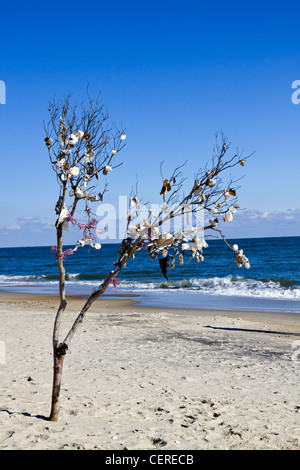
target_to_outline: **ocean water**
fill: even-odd
[[[143,305],[180,308],[271,311],[300,313],[300,237],[284,237],[280,238],[258,238],[234,240],[250,260],[251,269],[237,268],[232,251],[228,249],[222,240],[207,240],[208,246],[203,252],[205,259],[201,264],[185,260],[183,265],[168,271],[169,282],[163,277],[157,260],[151,261],[146,250],[142,249],[136,255],[135,259],[129,261],[126,269],[122,270],[119,276],[122,282],[116,290],[112,285],[107,291],[107,295],[121,294],[138,295],[138,301]],[[58,274],[55,254],[47,247],[0,248],[0,289],[15,292],[46,293],[58,293]],[[67,275],[66,287],[67,293],[88,294],[103,281],[113,266],[113,262],[118,259],[118,244],[103,244],[101,250],[96,250],[87,246],[77,250],[74,254],[65,258],[64,262]]]

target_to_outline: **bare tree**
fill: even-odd
[[[56,174],[60,189],[59,199],[56,206],[58,217],[56,224],[57,238],[57,245],[51,249],[56,252],[59,276],[60,303],[54,324],[53,339],[54,372],[50,420],[57,420],[59,415],[59,402],[63,362],[71,341],[93,302],[101,296],[112,283],[116,286],[120,281],[117,275],[142,248],[147,250],[151,259],[158,260],[162,274],[168,280],[168,270],[174,268],[177,258],[179,266],[183,264],[185,258],[201,263],[204,259],[203,250],[207,245],[203,235],[208,230],[222,238],[229,249],[233,250],[234,258],[238,266],[250,267],[250,263],[241,249],[236,245],[231,246],[218,226],[219,218],[229,223],[238,209],[236,180],[231,179],[224,185],[221,175],[238,165],[244,166],[245,160],[238,152],[228,157],[229,144],[222,135],[220,145],[217,140],[211,165],[197,172],[186,194],[183,194],[185,179],[182,172],[185,164],[178,166],[167,178],[163,173],[161,164],[162,185],[160,191],[163,201],[157,214],[150,208],[145,216],[141,216],[141,204],[136,190],[129,199],[126,232],[118,250],[120,255],[106,279],[89,296],[63,341],[59,341],[59,328],[61,317],[66,308],[64,257],[73,253],[81,246],[88,242],[92,247],[99,248],[94,232],[96,221],[92,216],[89,202],[102,201],[103,193],[96,193],[93,180],[98,179],[101,173],[107,174],[112,168],[113,157],[123,148],[125,136],[124,131],[115,133],[111,138],[110,132],[103,128],[107,118],[98,102],[89,101],[88,109],[80,108],[79,114],[77,108],[71,107],[68,97],[62,104],[53,102],[50,107],[50,124],[46,132],[45,142],[48,148],[51,164]],[[69,223],[77,224],[74,216],[79,200],[84,202],[88,223],[80,223],[79,227],[84,228],[83,238],[76,243],[74,249],[63,251],[63,230],[68,228]],[[208,223],[203,223],[203,217],[195,223],[191,220],[187,231],[171,229],[169,223],[168,230],[164,231],[165,224],[176,218],[192,218],[196,213],[209,214]],[[70,199],[70,205],[66,201],[67,193]]]
[[[198,171],[194,177],[193,184],[188,187],[187,195],[182,195],[185,179],[182,173],[182,169],[185,165],[178,166],[168,178],[163,175],[161,166],[162,187],[160,193],[164,201],[155,215],[151,208],[148,212],[148,217],[132,225],[135,216],[139,215],[140,203],[136,195],[130,198],[130,204],[127,222],[127,232],[128,238],[122,241],[123,246],[119,250],[121,254],[120,260],[116,264],[118,271],[124,266],[124,262],[131,258],[134,252],[139,250],[143,246],[148,252],[152,260],[158,259],[162,273],[168,281],[168,269],[173,269],[177,258],[179,266],[183,264],[185,258],[201,263],[204,261],[203,251],[208,245],[204,237],[205,232],[222,239],[229,249],[231,249],[238,267],[250,268],[250,263],[243,251],[237,244],[230,245],[226,239],[225,235],[219,226],[219,222],[231,222],[235,213],[240,209],[237,198],[237,183],[239,179],[230,178],[225,185],[221,177],[235,166],[244,166],[246,161],[251,155],[244,157],[238,151],[232,155],[228,155],[230,145],[223,134],[220,139],[216,136],[216,144],[211,164]],[[183,217],[187,219],[186,230],[170,228],[170,220]],[[191,219],[196,213],[201,213],[201,217]],[[166,224],[169,226],[167,231],[163,230]]]
[[[97,186],[100,175],[106,175],[122,163],[113,164],[118,153],[124,147],[125,132],[107,127],[109,115],[104,112],[104,106],[98,99],[94,100],[89,97],[87,104],[82,104],[78,107],[70,102],[70,95],[62,101],[52,101],[49,106],[50,120],[48,125],[44,124],[46,134],[45,141],[48,151],[51,164],[56,176],[59,187],[59,196],[55,208],[58,217],[56,223],[57,244],[50,249],[55,252],[59,273],[59,284],[60,304],[55,318],[53,334],[53,346],[54,368],[51,412],[49,420],[57,420],[59,412],[59,399],[61,383],[63,362],[72,334],[72,330],[63,342],[59,341],[61,317],[66,308],[65,273],[63,261],[66,255],[71,255],[81,245],[87,243],[97,250],[101,247],[99,243],[95,243],[96,239],[94,232],[95,224],[90,205],[94,201],[102,201],[106,186],[100,192]],[[63,231],[69,229],[69,224],[77,225],[74,215],[80,201],[83,201],[87,221],[78,225],[84,229],[83,237],[74,249],[63,250]],[[93,300],[91,295],[86,305],[84,311],[88,309]]]

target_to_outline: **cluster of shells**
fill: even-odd
[[[75,197],[78,199],[85,199],[91,201],[101,201],[103,196],[102,193],[94,194],[88,192],[86,188],[89,182],[95,175],[98,180],[98,169],[93,161],[95,156],[90,133],[78,130],[68,135],[62,119],[60,124],[61,130],[58,134],[58,138],[60,145],[60,150],[57,156],[57,160],[52,163],[56,171],[61,182],[71,181],[72,188],[69,193],[69,197]],[[75,149],[82,142],[84,145],[84,153],[79,156],[77,152],[70,165],[71,154]],[[44,141],[49,150],[55,144],[50,137],[46,137]],[[101,170],[104,176],[112,171],[112,167],[107,164]],[[123,132],[120,137],[121,141],[125,140],[126,136]],[[112,157],[118,152],[113,148],[111,152]],[[79,180],[82,181],[82,186],[79,185]]]
[[[121,254],[137,240],[139,240],[138,249],[143,246],[148,252],[151,260],[158,259],[162,272],[167,279],[167,269],[174,269],[177,256],[179,266],[183,265],[185,257],[189,261],[193,260],[200,264],[204,261],[203,248],[207,248],[208,245],[204,238],[199,236],[200,229],[193,227],[184,233],[181,229],[177,234],[172,234],[168,232],[160,233],[154,222],[153,226],[148,219],[144,218],[144,222],[129,226],[127,234],[128,238],[123,240],[122,244],[119,250]],[[237,244],[230,248],[234,251],[236,263],[238,267],[244,266],[247,270],[251,267],[248,258],[244,255],[243,250],[239,250]],[[239,206],[235,205],[228,208],[223,219],[225,221],[231,221],[233,215]],[[231,196],[236,196],[235,191],[231,189],[226,188],[222,195],[227,203],[228,203]],[[194,195],[202,198],[202,201],[205,197],[203,188],[199,188],[194,190]],[[136,197],[131,200],[132,206],[136,211],[137,216],[139,209],[139,202]],[[211,214],[220,215],[220,204],[216,207],[209,210]],[[209,220],[210,227],[215,228],[218,224],[218,217]],[[188,220],[188,215],[191,209],[188,204],[184,204],[182,210],[186,215]],[[170,182],[164,179],[161,194],[165,191]],[[162,212],[167,213],[169,209],[165,201],[161,207]],[[149,214],[149,220],[153,214],[150,209]],[[129,216],[129,222],[132,216]],[[212,182],[214,187],[215,181]]]
[[[235,254],[235,262],[236,262],[238,267],[242,267],[243,265],[246,269],[250,269],[250,264],[249,260],[245,255],[243,252],[243,249],[239,249],[238,245],[236,244],[232,247]]]
[[[122,254],[131,247],[138,237],[139,241],[135,251],[139,251],[142,247],[148,252],[151,260],[159,259],[160,268],[167,280],[167,268],[172,269],[175,267],[176,257],[178,257],[178,263],[181,267],[184,261],[184,257],[187,256],[189,261],[193,259],[200,264],[205,259],[201,250],[209,245],[202,238],[202,240],[196,235],[189,241],[186,235],[181,232],[174,235],[174,236],[167,232],[158,235],[158,231],[155,227],[151,232],[151,235],[149,229],[142,233],[142,230],[138,230],[135,238],[131,230],[131,235],[122,241],[122,244],[119,248],[119,253]]]
[[[60,131],[57,135],[59,146],[59,150],[55,161],[51,161],[60,181],[65,184],[70,181],[71,188],[68,195],[77,199],[84,199],[87,201],[103,201],[103,193],[95,194],[87,190],[87,185],[95,175],[98,180],[98,174],[99,170],[94,162],[95,154],[92,143],[92,138],[90,133],[78,130],[73,133],[68,134],[67,129],[64,123],[64,118],[60,117]],[[63,204],[63,198],[61,195],[56,204],[55,211],[58,216],[56,223],[57,228],[61,223],[63,230],[68,231],[70,220],[75,226],[77,223],[72,217],[66,204]],[[95,242],[95,237],[89,229],[88,235],[77,241],[74,251],[88,243],[92,248],[101,249],[101,244]],[[54,140],[48,136],[43,140],[49,151],[54,145]],[[113,170],[110,165],[106,165],[101,168],[103,175],[106,175]],[[111,152],[111,158],[118,152],[114,148]],[[125,140],[126,136],[123,132],[120,137],[121,141]],[[88,214],[91,213],[87,205],[86,210]]]

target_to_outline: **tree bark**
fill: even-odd
[[[59,282],[60,304],[55,319],[53,331],[53,357],[54,361],[53,374],[52,399],[51,404],[51,409],[49,419],[51,421],[57,421],[59,414],[59,401],[61,385],[63,360],[66,352],[66,348],[59,344],[59,336],[60,320],[67,304],[65,296],[65,270],[63,265],[63,261],[59,256],[62,252],[62,225],[57,226],[57,261],[59,272]]]
[[[62,375],[63,363],[65,355],[66,350],[62,344],[60,348],[58,348],[57,348],[54,354],[54,367],[53,382],[52,395],[51,410],[49,418],[49,421],[57,421],[59,416],[60,404],[60,392],[62,379]],[[61,352],[59,352],[60,349],[61,348]]]

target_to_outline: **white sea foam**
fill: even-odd
[[[300,286],[282,286],[279,281],[277,282],[271,280],[265,281],[243,278],[234,278],[227,276],[228,277],[200,278],[195,278],[188,280],[181,280],[177,281],[152,283],[124,281],[120,284],[124,288],[129,288],[138,291],[152,290],[159,291],[171,290],[186,291],[193,293],[199,292],[206,294],[232,296],[240,296],[264,298],[269,298],[291,300],[300,300]]]
[[[170,292],[174,291],[190,293],[192,294],[199,293],[223,296],[239,296],[272,299],[294,300],[300,301],[300,285],[283,285],[279,281],[269,280],[265,281],[239,277],[233,277],[229,276],[223,277],[201,278],[195,278],[182,280],[170,281],[147,282],[143,281],[127,281],[124,276],[117,292],[127,291],[139,293],[155,291],[156,293],[169,291]],[[49,276],[10,276],[0,275],[0,287],[12,286],[34,286],[38,284],[45,286],[53,286],[58,285],[58,280],[49,278]],[[102,280],[82,280],[79,273],[72,273],[67,275],[66,285],[71,286],[80,286],[88,288],[93,288],[97,287],[101,284]]]
[[[66,275],[68,280],[79,278],[80,274],[81,273],[67,273]]]

